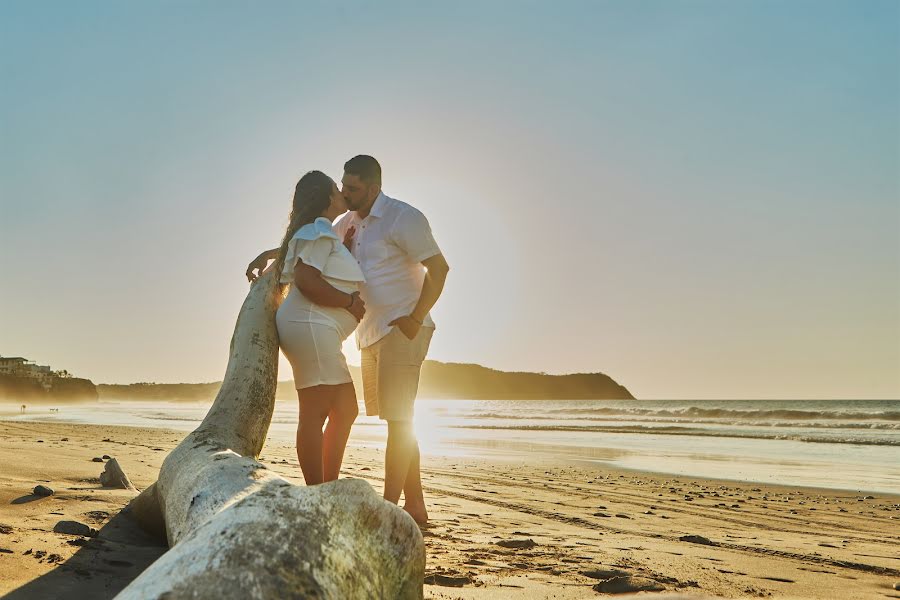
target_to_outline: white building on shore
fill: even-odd
[[[39,382],[45,390],[49,390],[52,386],[55,376],[49,365],[39,365],[22,357],[0,357],[0,375],[8,375],[33,379]]]

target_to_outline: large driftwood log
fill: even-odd
[[[231,344],[230,358],[222,387],[203,423],[166,457],[157,482],[139,495],[128,508],[144,527],[165,535],[171,549],[119,594],[118,599],[197,598],[423,598],[424,545],[418,526],[404,511],[380,498],[366,481],[347,479],[312,487],[296,486],[270,471],[256,460],[263,446],[273,412],[277,374],[278,340],[274,317],[280,298],[275,274],[271,270],[253,284],[239,314]]]

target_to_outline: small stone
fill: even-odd
[[[86,524],[75,521],[64,520],[57,523],[54,527],[53,531],[56,533],[60,533],[90,537],[94,536],[99,532]]]
[[[105,487],[109,487],[123,489],[135,489],[132,483],[124,472],[116,459],[110,459],[105,465],[104,471],[99,475],[100,483]]]
[[[109,455],[105,454],[102,457],[103,460],[109,460],[111,457]]]
[[[62,437],[60,441],[64,442],[69,441],[69,438],[68,437],[64,437],[63,439]]]
[[[894,582],[893,589],[899,591],[900,591],[900,582],[896,582],[895,584]]]
[[[33,495],[37,496],[44,497],[50,496],[54,494],[54,490],[46,486],[42,485],[37,485],[33,490]]]
[[[103,459],[100,457],[94,457],[92,460],[92,462],[103,462]]]
[[[875,497],[871,495],[868,495],[863,498],[866,500],[870,500],[875,499]]]

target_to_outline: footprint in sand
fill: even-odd
[[[535,547],[537,544],[533,540],[529,538],[530,539],[510,540],[501,540],[495,543],[497,545],[505,548],[520,549],[529,549]]]
[[[597,584],[592,588],[596,591],[609,594],[617,594],[646,591],[663,591],[667,588],[657,581],[648,578],[627,576],[617,577]]]

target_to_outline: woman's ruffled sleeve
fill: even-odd
[[[338,240],[336,235],[322,224],[316,223],[302,227],[289,242],[279,283],[286,284],[292,283],[294,278],[294,270],[298,260],[323,272]]]

